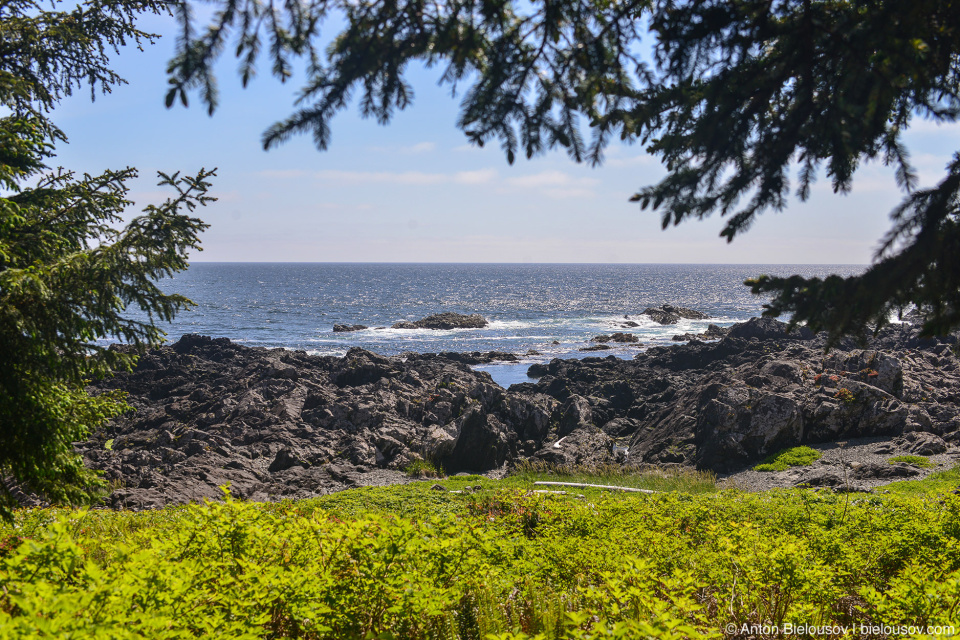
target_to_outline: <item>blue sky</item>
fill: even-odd
[[[61,145],[53,163],[84,173],[135,165],[141,172],[130,196],[139,204],[161,201],[164,193],[154,186],[156,170],[193,172],[202,167],[219,167],[212,192],[220,200],[198,213],[211,227],[203,236],[203,252],[193,256],[196,261],[412,262],[867,263],[889,225],[888,213],[900,199],[891,170],[878,164],[862,167],[848,196],[835,195],[822,177],[808,202],[793,200],[785,212],[763,214],[750,231],[730,244],[719,238],[721,217],[660,230],[659,216],[627,201],[631,193],[664,175],[658,161],[636,146],[612,146],[601,168],[577,165],[560,151],[509,166],[499,147],[473,148],[455,126],[458,104],[446,87],[436,87],[437,70],[418,70],[410,75],[416,91],[415,104],[385,127],[359,117],[355,109],[340,115],[334,123],[331,149],[319,152],[306,136],[265,153],[259,138],[266,127],[290,113],[299,75],[285,86],[264,73],[242,90],[233,58],[220,64],[221,106],[212,118],[195,98],[189,108],[164,109],[165,67],[174,45],[172,20],[151,17],[140,24],[166,36],[143,52],[127,49],[115,58],[115,67],[130,83],[91,103],[84,90],[60,104],[53,120],[68,134],[70,145]],[[917,120],[907,140],[924,186],[935,184],[954,151],[960,148],[960,126],[942,127]]]

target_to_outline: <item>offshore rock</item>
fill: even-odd
[[[350,325],[346,324],[333,324],[333,332],[351,332],[364,330],[370,328],[365,325],[357,324]]]
[[[699,320],[711,318],[708,314],[691,309],[665,304],[658,308],[647,308],[639,315],[646,315],[656,322],[662,325],[677,324],[681,318]]]
[[[611,335],[599,335],[592,338],[591,342],[605,343],[609,342],[624,343],[638,343],[639,339],[633,334],[620,332],[616,332]]]
[[[481,328],[485,327],[489,324],[487,320],[478,314],[466,315],[449,312],[444,313],[434,314],[414,322],[402,321],[396,323],[390,328],[397,329],[422,329],[445,330],[464,328]]]

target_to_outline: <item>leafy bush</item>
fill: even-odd
[[[922,456],[916,455],[901,455],[892,457],[888,461],[889,464],[904,463],[910,464],[922,468],[934,468],[936,465]]]
[[[767,458],[760,464],[753,468],[757,471],[783,471],[791,467],[800,466],[807,466],[811,464],[822,457],[821,453],[807,446],[800,446],[784,450]]]
[[[18,512],[16,522],[0,529],[0,637],[150,637],[475,639],[566,638],[719,638],[727,625],[947,624],[956,621],[960,597],[960,496],[947,492],[931,497],[872,495],[856,499],[812,490],[783,490],[754,494],[726,491],[700,495],[678,493],[600,495],[594,500],[532,493],[524,488],[502,488],[485,478],[482,491],[466,494],[430,491],[426,483],[348,491],[307,501],[257,505],[234,500],[141,513],[36,509]]]

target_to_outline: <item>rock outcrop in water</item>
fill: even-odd
[[[364,330],[368,329],[367,325],[357,324],[350,325],[344,324],[333,324],[333,332],[352,332]]]
[[[683,464],[721,471],[735,469],[788,446],[870,436],[885,437],[893,451],[924,453],[954,448],[960,438],[960,364],[950,348],[954,340],[921,340],[909,326],[889,328],[865,350],[848,341],[824,356],[822,337],[786,332],[786,325],[770,320],[753,320],[736,326],[718,342],[653,348],[628,361],[613,357],[555,361],[530,368],[541,379],[502,390],[486,373],[473,371],[464,363],[500,359],[504,354],[408,354],[387,358],[356,348],[342,358],[310,356],[303,352],[247,348],[226,340],[191,336],[141,357],[136,370],[101,383],[100,388],[124,389],[136,411],[120,418],[79,447],[89,463],[118,487],[110,497],[110,505],[140,508],[220,496],[219,486],[229,482],[235,495],[259,500],[316,495],[352,486],[403,481],[402,468],[421,456],[440,462],[447,471],[487,471],[527,457],[558,463],[614,463],[613,444],[628,447],[627,463]]]
[[[422,329],[447,330],[461,328],[484,328],[489,324],[487,320],[478,314],[466,315],[449,312],[434,314],[414,322],[406,321],[401,321],[394,324],[391,328],[396,329]]]
[[[681,318],[686,319],[700,320],[710,318],[709,315],[699,311],[687,308],[665,304],[658,308],[647,308],[639,315],[646,315],[656,322],[662,325],[677,324]]]

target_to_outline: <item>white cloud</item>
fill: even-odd
[[[593,187],[599,184],[599,179],[576,177],[564,172],[552,170],[513,178],[508,178],[505,182],[507,186],[517,189],[536,189],[546,196],[556,198],[581,197],[591,197],[595,195]]]
[[[270,179],[291,179],[304,177],[310,174],[308,171],[302,170],[264,170],[257,173],[258,176]]]
[[[410,171],[406,172],[367,172],[327,170],[315,173],[317,178],[325,181],[354,186],[359,185],[384,184],[416,186],[423,186],[439,184],[449,181],[451,177],[445,174]]]
[[[430,152],[436,150],[436,144],[433,142],[426,141],[407,146],[387,146],[389,147],[377,146],[369,147],[370,151],[381,153],[417,154]]]
[[[497,171],[494,169],[484,169],[480,170],[459,172],[454,175],[454,181],[459,184],[466,184],[470,185],[485,184],[494,180],[497,176]]]
[[[912,119],[908,127],[904,131],[912,133],[947,135],[955,135],[960,134],[960,123],[938,122],[918,117]]]
[[[483,169],[479,170],[457,172],[451,174],[410,171],[406,172],[373,172],[328,170],[317,172],[315,177],[326,182],[335,183],[340,186],[377,185],[425,186],[445,184],[478,185],[489,183],[497,177],[497,171],[493,169]]]
[[[421,142],[410,147],[404,150],[413,153],[420,153],[432,151],[436,149],[436,144],[432,142]]]
[[[507,179],[506,182],[508,185],[520,188],[535,188],[569,186],[591,187],[599,183],[599,180],[592,178],[578,178],[570,175],[564,172],[553,170]]]
[[[658,159],[653,156],[645,154],[629,157],[619,157],[609,158],[605,161],[603,166],[616,167],[641,166],[656,166],[660,164]]]
[[[547,197],[559,199],[580,198],[586,198],[593,197],[597,194],[593,190],[581,188],[560,188],[558,189],[550,189],[543,192]]]

